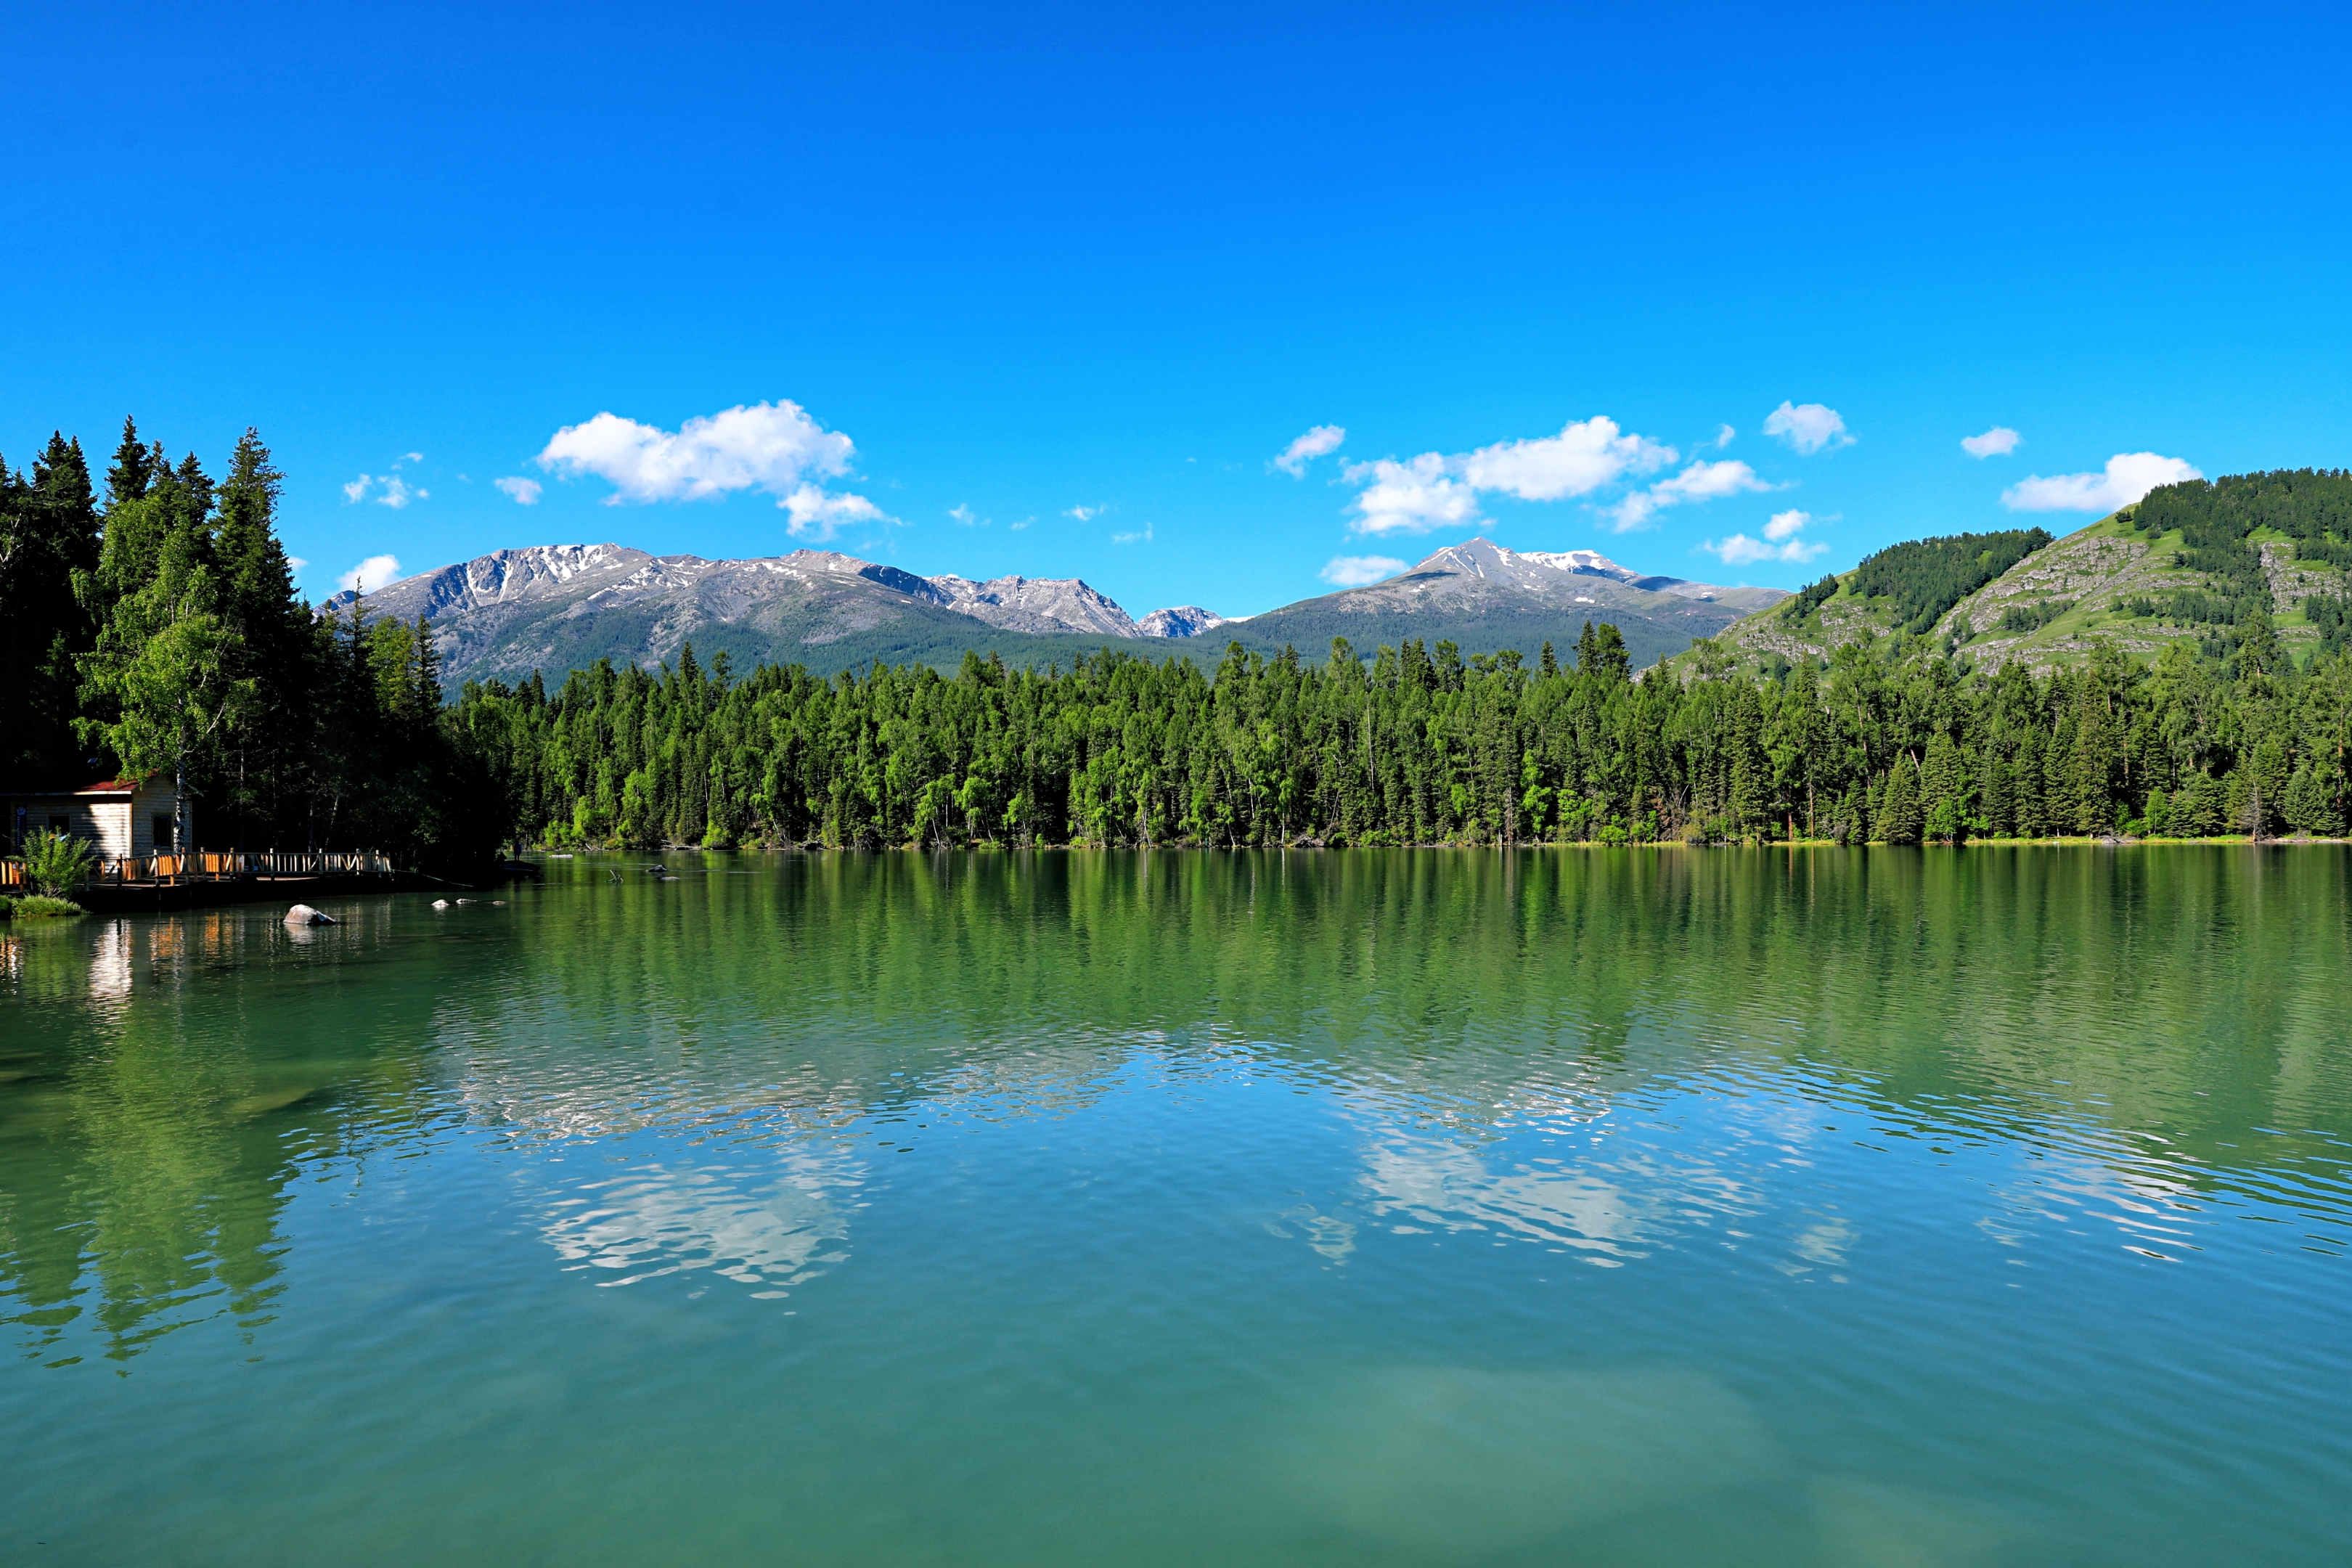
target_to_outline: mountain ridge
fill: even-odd
[[[1360,642],[1452,639],[1470,653],[1574,641],[1584,617],[1616,620],[1635,659],[1645,664],[1720,629],[1747,610],[1787,597],[1778,589],[1733,588],[1636,573],[1593,551],[1516,552],[1482,538],[1438,548],[1402,574],[1245,617],[1229,617],[1198,605],[1170,606],[1138,618],[1080,578],[928,576],[833,551],[802,549],[782,556],[730,560],[654,553],[614,542],[510,547],[411,576],[362,597],[345,590],[321,607],[432,622],[450,680],[557,673],[605,658],[652,666],[695,641],[707,657],[724,647],[737,662],[955,662],[966,649],[1033,663],[1065,659],[1100,646],[1191,640],[1214,633],[1269,655],[1287,645],[1311,650],[1339,636]]]

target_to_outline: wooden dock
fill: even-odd
[[[309,901],[319,897],[451,886],[436,878],[396,868],[390,856],[373,851],[194,851],[100,859],[86,883],[69,896],[93,913],[140,912],[264,900]],[[0,894],[32,891],[21,858],[0,858]]]

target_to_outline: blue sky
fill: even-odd
[[[819,542],[931,574],[1081,575],[1136,612],[1181,602],[1251,614],[1480,532],[1519,549],[1597,549],[1642,570],[1792,587],[1902,537],[2039,521],[2062,532],[2104,502],[2169,473],[2352,463],[2352,123],[2337,68],[2352,33],[2344,7],[1596,8],[17,8],[0,127],[14,179],[0,245],[0,453],[18,467],[60,426],[103,458],[123,417],[217,469],[242,427],[258,426],[289,477],[282,529],[316,595],[371,556],[415,571],[503,545],[608,541],[710,555],[761,554]],[[1304,433],[1344,429],[1334,450],[1275,466]],[[2003,428],[2015,448],[1976,458],[1959,443]]]

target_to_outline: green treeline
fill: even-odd
[[[216,482],[191,453],[175,465],[127,420],[100,497],[79,441],[54,435],[26,476],[0,461],[0,647],[7,661],[0,687],[0,778],[15,788],[71,788],[98,776],[163,774],[181,778],[196,797],[194,842],[205,847],[378,847],[409,858],[469,859],[495,844],[495,821],[477,809],[486,784],[447,723],[429,626],[369,625],[360,605],[343,618],[316,616],[298,595],[275,526],[281,479],[257,434],[248,429]]]
[[[799,667],[762,667],[745,679],[686,657],[657,675],[601,662],[549,693],[542,683],[467,685],[454,710],[463,742],[500,782],[512,830],[562,844],[814,843],[866,847],[972,844],[1242,845],[1927,839],[2141,832],[2184,835],[2342,831],[2352,730],[2352,659],[2218,665],[2176,647],[2150,668],[2105,649],[2080,669],[1969,676],[1923,639],[1842,647],[1824,670],[1801,664],[1778,681],[1632,673],[1613,627],[1589,628],[1570,668],[1546,646],[1533,668],[1514,653],[1462,659],[1454,645],[1384,647],[1367,660],[1338,638],[1324,663],[1230,648],[1215,670],[1106,650],[1066,671],[1026,672],[969,656],[953,678],[919,667],[816,679]]]
[[[2352,568],[2352,471],[2304,469],[2264,472],[2161,487],[2123,514],[2138,531],[2158,538],[2177,530],[2183,540],[2173,564],[2209,574],[2211,589],[2185,590],[2134,602],[2132,608],[2182,626],[2211,626],[2223,628],[2204,639],[2209,656],[2229,658],[2250,640],[2259,642],[2271,637],[2274,604],[2255,531],[2268,530],[2285,538],[2296,558]],[[2308,620],[2321,628],[2324,652],[2342,652],[2346,599],[2340,595],[2308,595],[2302,604]]]
[[[2037,527],[2026,530],[1932,538],[1895,544],[1863,560],[1850,581],[1851,591],[1859,597],[1887,597],[1893,600],[1896,624],[1913,635],[1926,632],[1951,605],[2000,576],[2029,554],[2053,542],[2053,535]]]

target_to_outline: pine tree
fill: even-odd
[[[2118,750],[2103,699],[2087,669],[2079,677],[2070,784],[2072,826],[2076,834],[2097,835],[2108,833],[2114,823],[2114,771]]]
[[[420,614],[415,624],[415,641],[414,711],[421,728],[436,723],[444,699],[440,678],[441,665],[429,620]]]
[[[1881,810],[1880,833],[1887,843],[1900,846],[1917,845],[1921,839],[1923,828],[1919,785],[1916,767],[1908,756],[1899,752],[1894,760],[1885,788]]]
[[[100,534],[88,473],[79,444],[55,433],[32,468],[29,482],[0,467],[0,767],[16,777],[56,783],[81,783],[85,755],[73,725],[79,710],[78,660],[91,647],[92,623],[75,584],[97,564]]]
[[[2048,833],[2042,788],[2043,746],[2038,728],[2029,728],[2021,735],[2011,779],[2015,834],[2023,838],[2039,838]]]
[[[271,841],[292,837],[295,824],[271,818],[316,785],[316,754],[320,745],[320,637],[310,611],[295,592],[291,565],[275,531],[275,516],[282,481],[257,432],[249,427],[238,442],[217,493],[218,517],[214,546],[225,585],[224,615],[240,638],[239,678],[253,681],[254,698],[250,713],[233,739],[221,804],[234,818],[240,847],[257,830]],[[137,450],[131,433],[126,429],[125,453]]]
[[[122,437],[108,475],[108,506],[110,510],[124,502],[144,499],[149,490],[154,472],[157,454],[151,454],[139,439],[134,420],[126,416]]]
[[[1959,752],[1948,732],[1939,731],[1930,738],[1922,768],[1922,785],[1925,836],[1946,844],[1957,842],[1966,832],[1965,781]]]
[[[2017,832],[2011,763],[1997,754],[1987,757],[1983,764],[1983,790],[1981,804],[1985,831],[1993,837],[2007,837]]]

